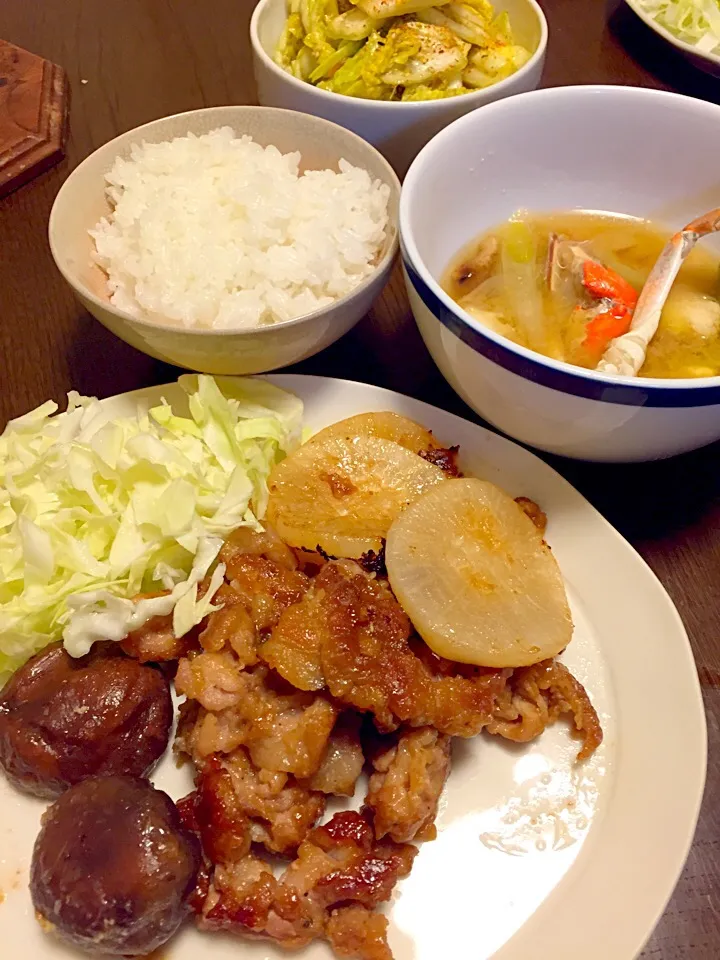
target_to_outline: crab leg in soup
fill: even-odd
[[[635,376],[643,366],[649,344],[657,332],[661,313],[684,261],[699,239],[720,229],[720,209],[715,209],[691,222],[672,236],[661,253],[642,291],[635,316],[629,329],[610,343],[597,368],[601,372]],[[717,326],[717,301],[691,301],[686,308],[689,321],[699,333]]]
[[[577,211],[553,214],[521,214],[483,235],[463,250],[447,270],[442,285],[466,312],[493,332],[548,357],[590,369],[601,369],[611,350],[638,327],[641,293],[666,245],[669,232],[647,221],[613,214]],[[692,244],[684,248],[684,256],[676,266],[677,276],[665,301],[654,299],[659,319],[656,332],[650,336],[636,370],[607,369],[603,372],[636,374],[642,377],[682,378],[720,375],[720,289],[717,256]]]

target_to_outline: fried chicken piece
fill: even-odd
[[[260,936],[276,941],[288,948],[297,948],[324,936],[339,947],[340,955],[368,960],[384,960],[391,957],[385,938],[385,918],[374,919],[369,910],[389,899],[397,881],[408,874],[417,851],[413,846],[375,840],[371,827],[359,813],[345,812],[335,815],[328,823],[312,830],[299,847],[297,856],[278,881],[261,860],[251,854],[231,866],[217,866],[204,901],[200,906],[194,899],[199,914],[198,925],[203,929],[219,929],[245,936]]]
[[[320,658],[320,631],[322,627],[322,618],[325,614],[325,596],[323,591],[321,571],[302,601],[290,607],[283,612],[269,638],[259,649],[260,658],[299,690],[309,691],[320,691],[325,685]]]
[[[293,550],[284,543],[273,529],[267,526],[261,532],[248,527],[239,527],[232,532],[225,542],[219,554],[219,561],[226,564],[229,580],[234,579],[233,568],[235,560],[240,557],[248,555],[263,557],[290,571],[295,571],[298,567],[298,562]]]
[[[222,605],[221,609],[211,614],[200,637],[200,644],[205,652],[216,653],[231,647],[243,667],[257,663],[257,633],[275,625],[283,609],[299,600],[310,585],[308,578],[297,570],[297,561],[293,552],[270,530],[259,532],[243,526],[232,533],[220,551],[219,561],[226,564],[226,580],[216,592],[213,602]]]
[[[254,723],[248,742],[248,748],[255,763],[262,768],[277,771],[291,772],[299,778],[311,777],[318,771],[326,753],[328,744],[338,713],[337,707],[323,697],[314,697],[298,692],[283,696],[279,693],[274,700],[278,713],[272,718]]]
[[[462,476],[458,464],[459,446],[453,446],[449,448],[440,448],[440,447],[418,452],[421,457],[441,468],[449,478],[456,478]]]
[[[200,708],[198,702],[186,699],[181,701],[178,706],[176,730],[172,748],[176,756],[177,766],[181,766],[195,754],[193,740]]]
[[[195,886],[187,901],[199,928],[212,931],[229,929],[250,936],[264,934],[269,912],[277,893],[277,882],[270,867],[258,857],[249,852],[250,845],[242,834],[242,827],[250,823],[238,807],[229,773],[217,759],[213,758],[206,768],[197,790],[176,803],[182,824],[202,842],[203,861]],[[242,844],[236,841],[242,835]]]
[[[190,758],[199,766],[213,753],[226,754],[230,753],[243,743],[247,726],[244,720],[231,709],[215,712],[208,712],[195,700],[186,700],[180,704],[176,736],[173,749],[178,756]]]
[[[173,631],[173,614],[152,617],[142,626],[128,634],[121,642],[123,652],[142,663],[151,662],[164,662],[176,660],[186,655],[197,646],[199,628],[194,628],[180,638],[176,638]],[[169,591],[159,593],[139,595],[136,600],[168,595]]]
[[[397,881],[409,873],[417,849],[413,846],[375,841],[371,827],[359,813],[347,811],[336,814],[327,824],[315,828],[298,849],[297,859],[292,862],[280,880],[277,897],[269,917],[268,931],[271,936],[296,945],[302,936],[314,939],[323,935],[333,908],[341,904],[358,904],[370,909],[389,899]],[[377,941],[377,928],[365,931]]]
[[[284,608],[299,601],[309,585],[308,577],[297,571],[297,561],[292,550],[271,530],[258,532],[242,526],[233,532],[221,549],[218,559],[226,565],[226,581],[214,596],[214,603],[223,603],[223,609],[210,615],[199,639],[203,649],[209,652],[220,652],[228,643],[247,665],[256,662],[254,630],[250,635],[250,628],[264,630],[274,625]],[[199,626],[180,639],[174,636],[171,615],[152,617],[146,624],[129,634],[122,642],[123,652],[143,662],[159,662],[175,660],[185,656],[198,645]],[[207,578],[199,588],[201,597],[210,582]],[[165,591],[145,596],[163,596],[169,592]]]
[[[325,794],[340,796],[353,796],[356,784],[364,765],[364,756],[360,736],[361,719],[357,713],[347,712],[341,714],[330,736],[325,755],[320,767],[308,782],[308,786]]]
[[[195,886],[188,896],[186,901],[191,911],[196,914],[200,914],[206,902],[209,893],[212,865],[204,854],[196,878]],[[194,834],[201,845],[200,830],[196,815],[197,791],[193,792],[179,800],[175,804],[181,821],[186,830]]]
[[[285,855],[292,854],[324,812],[325,800],[320,793],[309,790],[287,774],[258,769],[244,748],[240,747],[227,757],[211,756],[197,775],[196,815],[205,852],[214,863],[234,863],[248,852],[250,842],[260,843],[270,852]]]
[[[200,633],[199,642],[204,651],[210,653],[218,653],[229,647],[234,653],[241,667],[253,666],[258,661],[257,648],[257,635],[252,618],[242,602],[242,598],[227,584],[223,584],[214,597],[214,603],[222,605],[221,609],[214,612],[207,618],[205,629]]]
[[[547,527],[547,516],[537,503],[526,497],[516,497],[515,501],[532,521],[543,536]]]
[[[286,608],[300,601],[310,585],[310,579],[301,572],[280,564],[276,561],[260,555],[235,553],[232,558],[227,560],[226,577],[231,588],[248,611],[255,627],[258,632],[267,630],[275,625]]]
[[[364,629],[371,634],[374,629],[374,619],[385,611],[377,601],[384,599],[380,594],[380,585],[351,561],[330,561],[319,572],[303,601],[285,611],[269,640],[260,650],[260,655],[291,683],[301,689],[314,690],[322,689],[326,682],[323,666],[323,647],[332,647],[349,633]],[[395,631],[409,636],[410,622],[390,593],[386,591],[389,602],[385,604],[389,625],[396,624]]]
[[[238,703],[244,690],[245,684],[237,659],[231,651],[224,650],[217,653],[202,653],[190,659],[184,658],[179,661],[175,682],[177,693],[197,701],[208,711],[221,711]]]
[[[252,840],[250,819],[237,801],[232,775],[217,758],[211,758],[198,777],[194,806],[194,820],[204,853],[214,864],[231,865],[243,859],[250,851]]]
[[[337,956],[359,960],[392,960],[392,954],[387,942],[387,934],[388,920],[381,914],[375,913],[360,905],[351,905],[332,910],[325,926],[325,933],[332,948]]]
[[[299,778],[308,778],[316,773],[326,753],[328,741],[339,711],[326,697],[296,690],[263,665],[246,671],[230,651],[203,653],[179,663],[176,678],[176,691],[200,703],[203,709],[196,714],[195,729],[182,731],[183,748],[199,764],[212,752],[229,753],[242,743],[247,747],[257,767],[271,771],[292,773]]]
[[[487,711],[497,702],[497,697],[505,688],[507,679],[512,673],[512,669],[494,669],[458,663],[438,656],[416,634],[409,641],[409,649],[422,664],[426,675],[436,686],[432,717],[427,724],[450,736],[472,737],[482,729],[489,718]],[[412,720],[411,726],[418,726],[422,724]]]
[[[397,881],[409,873],[418,848],[408,844],[398,844],[388,840],[377,841],[370,825],[362,815],[352,810],[336,813],[329,822],[314,829],[298,849],[298,857],[290,864],[281,881],[281,889],[290,888],[297,896],[311,900],[314,904],[329,908],[348,901],[359,903],[370,908],[388,900]]]
[[[495,716],[486,728],[490,732],[516,742],[527,742],[540,735],[546,727],[553,723],[563,714],[571,714],[575,728],[582,740],[582,745],[577,757],[578,762],[589,758],[602,742],[603,734],[598,716],[584,688],[564,665],[555,660],[546,660],[532,666],[516,669],[508,682],[506,690],[498,704]]]
[[[265,937],[270,910],[277,895],[277,881],[268,865],[258,857],[251,855],[228,867],[218,866],[213,872],[212,881],[202,904],[195,910],[198,915],[197,924],[200,929],[212,931],[224,930],[250,937]]]
[[[285,611],[268,642],[260,648],[260,656],[296,687],[318,690],[325,682],[333,696],[345,704],[373,714],[380,729],[393,730],[403,721],[416,725],[432,724],[448,735],[474,736],[491,717],[495,696],[504,688],[503,672],[477,669],[474,675],[436,676],[408,645],[413,627],[385,582],[365,573],[355,562],[345,560],[328,562],[316,577],[310,590],[299,604]]]
[[[366,573],[352,560],[328,562],[315,579],[312,587],[298,606],[287,611],[272,634],[278,648],[292,647],[294,660],[274,661],[276,669],[295,685],[300,677],[320,673],[333,697],[347,705],[372,714],[379,729],[390,732],[404,722],[417,726],[431,725],[447,735],[473,736],[492,718],[496,697],[502,692],[507,672],[455,666],[456,674],[440,674],[423,660],[410,645],[412,626],[386,583]]]
[[[440,797],[450,771],[450,738],[429,727],[401,731],[398,735],[382,738],[370,756],[375,771],[370,777],[366,803],[374,815],[375,834],[379,839],[387,835],[400,844],[417,839],[425,840],[434,839],[436,835],[434,824]]]

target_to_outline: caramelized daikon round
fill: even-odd
[[[331,435],[305,444],[275,467],[269,479],[269,498],[266,520],[289,546],[311,550],[319,549],[332,556],[358,558],[370,550],[379,551],[390,525],[406,507],[429,488],[445,480],[443,470],[392,441],[370,436],[347,437]]]
[[[430,490],[408,507],[393,523],[387,536],[386,561],[391,587],[422,638],[437,655],[459,662],[497,668],[529,665],[561,653],[571,639],[573,627],[563,579],[557,563],[538,529],[513,499],[491,483],[475,479],[453,479]]]
[[[436,441],[431,432],[410,419],[389,411],[383,412],[360,414],[335,423],[325,428],[310,438],[310,443],[326,440],[331,437],[339,437],[347,439],[363,436],[368,436],[393,441],[416,454],[440,448],[441,444]]]

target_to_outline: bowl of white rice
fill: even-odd
[[[352,328],[369,309],[386,282],[398,247],[397,215],[400,185],[390,165],[373,147],[351,132],[324,119],[280,109],[245,105],[202,109],[157,120],[126,133],[99,148],[74,170],[57,195],[49,222],[50,247],[57,266],[86,309],[123,340],[151,356],[176,365],[213,374],[258,374],[295,363],[324,349]]]

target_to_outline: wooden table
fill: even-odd
[[[0,202],[0,421],[19,414],[50,397],[61,399],[69,388],[101,397],[174,378],[177,372],[133,350],[115,338],[79,307],[54,267],[47,244],[46,227],[51,204],[67,172],[94,149],[121,132],[163,115],[208,105],[255,102],[247,35],[253,0],[68,0],[57,2],[1,0],[0,36],[66,67],[72,88],[71,122],[67,161]],[[670,592],[689,630],[700,674],[707,712],[710,749],[707,792],[693,848],[672,901],[643,955],[646,960],[716,960],[720,952],[720,444],[671,461],[639,466],[597,466],[549,458],[641,552]],[[545,81],[547,85],[602,82],[665,87],[720,103],[720,83],[691,69],[624,9],[611,13],[600,0],[545,0],[551,35]],[[297,369],[370,382],[403,391],[476,420],[441,379],[416,332],[398,271],[374,311],[342,341]],[[636,500],[637,490],[652,490]]]

